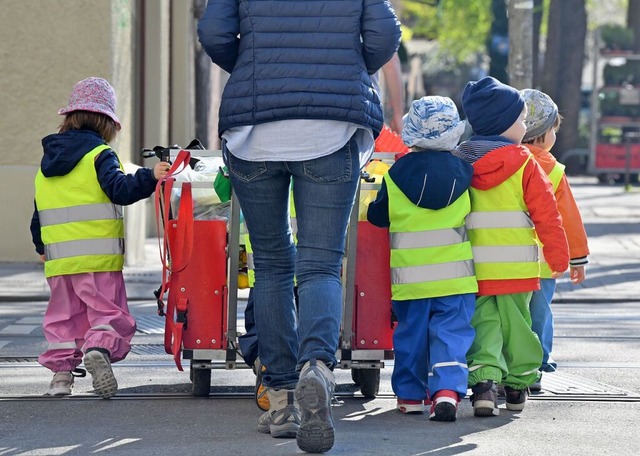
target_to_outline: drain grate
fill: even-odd
[[[164,348],[163,344],[135,344],[131,346],[131,354],[147,356],[152,355],[167,355]]]
[[[136,316],[137,331],[144,334],[164,334],[164,327],[165,319],[158,316]]]
[[[555,372],[551,373],[544,373],[542,377],[542,392],[533,395],[542,398],[546,396],[572,396],[576,397],[583,396],[640,397],[637,393],[618,388],[614,386],[602,383],[560,372]]]

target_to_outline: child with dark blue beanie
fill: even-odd
[[[497,403],[497,384],[504,385],[506,393],[506,409],[513,411],[524,410],[529,386],[537,381],[542,360],[541,344],[531,328],[529,306],[532,292],[540,289],[539,277],[540,271],[538,237],[543,245],[544,256],[555,277],[560,277],[568,267],[569,255],[566,236],[557,207],[552,185],[528,149],[520,144],[526,131],[524,120],[527,113],[525,102],[519,91],[491,77],[486,77],[478,81],[467,83],[463,94],[462,106],[475,135],[458,146],[453,153],[473,165],[474,170],[470,190],[471,212],[465,221],[472,248],[479,290],[472,322],[476,335],[467,356],[469,383],[473,393],[471,397],[475,416],[494,416],[499,414]]]

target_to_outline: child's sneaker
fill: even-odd
[[[528,391],[526,388],[520,390],[505,386],[506,396],[506,408],[511,411],[522,411],[525,407],[528,395]]]
[[[402,399],[398,398],[396,407],[401,413],[406,414],[423,414],[425,410],[426,400],[412,400]]]
[[[263,379],[262,375],[266,367],[261,363],[259,358],[257,358],[254,363],[254,372],[256,375],[256,384],[254,393],[255,403],[260,409],[264,411],[268,411],[270,407],[269,397],[267,393],[267,387],[263,383]]]
[[[84,364],[87,370],[92,375],[94,392],[103,398],[107,399],[115,395],[117,391],[118,385],[112,370],[109,358],[109,354],[106,350],[99,348],[89,348],[86,352],[84,358]]]
[[[269,388],[266,393],[269,397],[269,401],[271,406],[270,410],[264,412],[260,417],[258,423],[258,431],[262,433],[268,433],[275,438],[295,438],[300,426],[300,413],[295,403],[294,394],[294,390],[287,390],[285,389],[277,390]]]
[[[432,421],[444,421],[451,422],[456,421],[456,417],[459,403],[459,396],[457,392],[450,390],[440,390],[435,395],[431,406],[429,419]]]
[[[85,377],[87,372],[83,369],[77,368],[72,371],[55,372],[49,387],[49,391],[45,395],[60,397],[62,396],[71,395],[74,384],[74,377]]]
[[[497,388],[493,381],[488,380],[479,382],[471,388],[473,393],[471,396],[471,400],[474,410],[474,415],[478,417],[485,416],[499,416],[499,410],[497,404]]]
[[[49,390],[45,395],[61,397],[62,396],[71,395],[74,384],[74,377],[70,371],[55,372],[53,378],[50,383]]]
[[[295,396],[301,412],[301,421],[300,428],[297,434],[297,444],[300,449],[309,453],[322,453],[331,449],[334,443],[334,424],[331,409],[331,401],[335,386],[335,378],[333,372],[321,361],[312,359],[303,365],[298,383],[295,390]]]
[[[541,381],[542,375],[542,371],[541,373],[540,371],[538,380],[536,382],[529,386],[529,391],[532,392],[540,392],[542,389]]]

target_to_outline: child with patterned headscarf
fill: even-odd
[[[385,176],[376,199],[368,208],[368,220],[375,225],[389,228],[391,253],[392,306],[398,322],[393,335],[395,358],[392,385],[397,398],[397,408],[403,413],[423,413],[431,392],[430,421],[455,421],[459,402],[466,394],[468,373],[466,355],[475,335],[471,323],[477,289],[470,243],[466,234],[465,219],[470,210],[469,187],[473,170],[469,164],[451,154],[465,129],[453,100],[445,97],[429,96],[413,102],[409,112],[404,118],[402,137],[411,152],[397,160]]]

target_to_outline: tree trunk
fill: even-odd
[[[634,31],[634,49],[633,49],[635,53],[640,53],[640,0],[628,0],[627,19],[627,27]]]
[[[533,18],[532,47],[532,53],[533,57],[532,64],[532,87],[537,89],[540,85],[540,31],[542,19],[543,7],[543,0],[534,0]]]
[[[533,40],[533,2],[523,2],[519,0],[508,0],[508,4],[509,58],[508,68],[510,85],[518,89],[532,88]]]
[[[581,82],[583,69],[587,26],[587,17],[585,0],[551,0],[549,15],[547,44],[542,81],[542,90],[550,96],[557,103],[560,113],[564,118],[562,127],[558,133],[556,144],[552,150],[555,156],[561,159],[563,153],[577,147],[578,139],[578,123],[581,104]]]
[[[489,36],[487,42],[488,55],[490,55],[489,74],[505,84],[509,84],[509,78],[507,70],[508,62],[508,24],[506,4],[505,0],[492,0],[491,5],[493,19]]]

